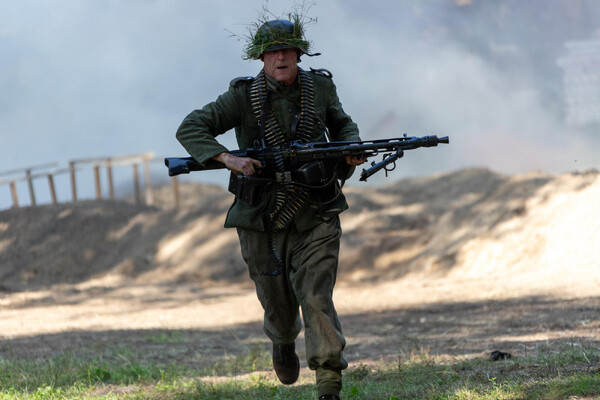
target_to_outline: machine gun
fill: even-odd
[[[340,160],[347,156],[355,156],[361,158],[367,158],[383,154],[381,162],[371,162],[371,167],[362,170],[360,181],[366,181],[370,176],[383,169],[386,175],[395,168],[397,160],[403,156],[405,150],[411,150],[423,147],[435,147],[440,143],[449,144],[448,136],[438,138],[437,136],[409,137],[405,134],[402,138],[383,139],[368,141],[352,141],[312,142],[306,143],[293,141],[286,146],[279,146],[271,147],[261,146],[258,142],[255,147],[231,151],[232,155],[240,157],[249,157],[261,161],[263,168],[267,168],[282,160],[287,164],[292,166],[305,164],[314,161]],[[211,159],[202,164],[199,163],[191,157],[173,158],[165,158],[165,164],[168,168],[170,177],[182,174],[186,174],[192,171],[212,170],[225,168],[224,164]]]

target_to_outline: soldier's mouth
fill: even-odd
[[[285,66],[278,66],[277,69],[283,70],[281,69],[286,69],[289,67]]]

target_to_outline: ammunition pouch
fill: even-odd
[[[256,205],[261,202],[264,186],[269,180],[265,179],[250,177],[233,172],[231,172],[229,182],[228,191],[235,195],[237,198],[242,200],[252,206]]]
[[[293,174],[293,180],[301,184],[315,188],[321,187],[328,184],[335,176],[335,169],[332,167],[331,162],[321,161],[312,161],[301,165],[300,167],[296,168]]]
[[[356,167],[348,164],[345,160],[345,159],[338,162],[337,166],[339,174],[339,179],[341,179],[342,183],[351,177],[355,171]]]
[[[310,193],[310,199],[313,203],[320,204],[326,204],[332,202],[339,196],[340,190],[337,180],[338,180],[340,171],[339,172],[336,160],[321,160],[304,163],[293,171],[293,181],[308,189]]]

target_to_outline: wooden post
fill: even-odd
[[[11,195],[12,197],[13,203],[13,207],[17,208],[18,207],[19,207],[18,197],[16,187],[15,181],[11,181],[10,184]]]
[[[133,166],[134,184],[134,192],[135,200],[136,204],[141,204],[140,186],[138,168],[138,164],[134,162]]]
[[[94,167],[95,186],[96,192],[96,199],[100,200],[102,197],[101,189],[100,176],[100,166],[97,164],[95,164]]]
[[[31,169],[27,169],[26,171],[26,175],[30,196],[31,204],[32,206],[36,206],[36,200],[34,191],[33,180],[31,172]]]
[[[179,188],[178,182],[178,178],[177,176],[173,176],[172,179],[172,186],[174,194],[175,208],[179,208],[180,203]]]
[[[56,193],[53,176],[52,174],[48,174],[47,176],[49,185],[50,192],[53,204],[56,205],[57,203],[57,198]]]
[[[153,204],[153,191],[151,179],[150,162],[148,157],[144,157],[144,175],[146,194],[146,204],[151,205]]]
[[[115,197],[113,181],[112,166],[112,161],[109,157],[106,162],[107,173],[109,190],[109,198],[113,201]]]
[[[72,200],[73,202],[77,202],[77,192],[76,185],[75,166],[75,162],[71,161],[70,163],[69,161],[69,166],[71,182]]]

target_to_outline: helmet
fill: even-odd
[[[304,39],[302,23],[296,17],[294,22],[287,20],[280,19],[264,22],[251,37],[248,43],[245,54],[245,59],[259,59],[265,51],[270,51],[289,48],[295,48],[304,54],[312,56],[309,52],[310,43]]]

